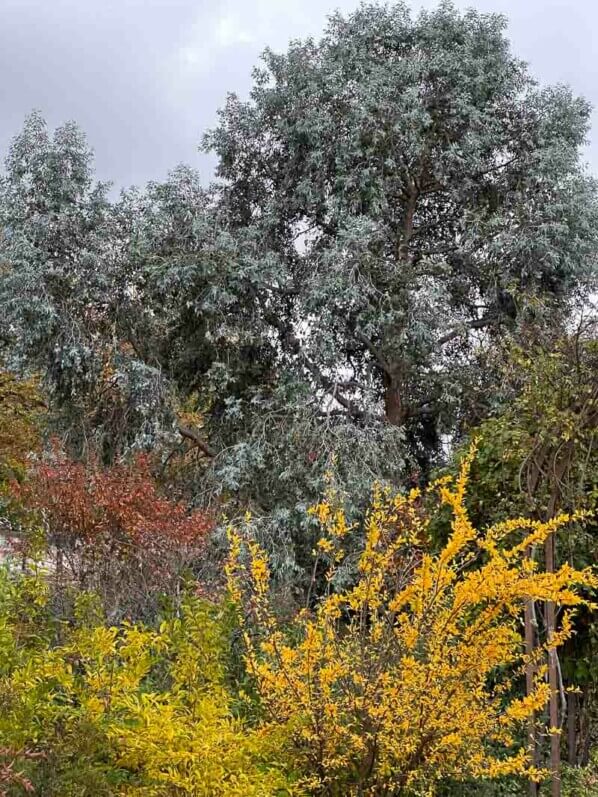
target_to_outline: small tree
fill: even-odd
[[[503,390],[507,399],[500,411],[477,429],[482,441],[475,469],[475,488],[470,496],[471,507],[481,521],[488,522],[522,510],[546,521],[561,512],[581,508],[594,514],[597,506],[598,451],[596,445],[596,430],[598,423],[598,344],[595,315],[587,317],[582,317],[576,330],[559,338],[546,334],[527,351],[515,347],[504,369]],[[587,611],[581,624],[586,630],[560,656],[565,659],[562,676],[555,649],[550,652],[549,679],[551,686],[549,713],[551,770],[554,774],[552,795],[560,795],[559,774],[562,731],[566,717],[570,764],[586,760],[590,736],[588,724],[593,711],[591,694],[598,675],[593,667],[596,617]],[[571,530],[559,555],[577,566],[596,561],[596,523],[595,519],[581,529]],[[529,649],[533,647],[540,615],[530,602],[526,614],[526,636]],[[544,542],[544,562],[548,570],[554,569],[559,556],[555,536],[551,535]],[[549,601],[543,616],[549,637],[556,624],[555,608]],[[584,687],[582,697],[572,690],[565,698],[562,681],[572,680]],[[536,723],[531,721],[529,734],[531,747],[540,747]],[[538,556],[540,551],[535,545],[527,553],[532,557]]]
[[[248,614],[243,621],[248,663],[273,724],[288,731],[312,793],[326,795],[387,795],[432,794],[439,779],[495,778],[512,773],[540,778],[518,737],[528,715],[545,704],[549,691],[544,667],[536,667],[533,689],[526,697],[514,697],[512,691],[526,664],[520,622],[526,599],[547,600],[569,608],[584,603],[577,589],[596,583],[589,571],[577,571],[566,564],[554,573],[539,572],[524,553],[572,518],[566,514],[545,523],[521,518],[494,525],[482,533],[473,528],[463,504],[471,459],[470,455],[453,485],[448,477],[433,486],[452,513],[452,535],[439,554],[430,553],[426,545],[428,517],[417,490],[404,497],[378,488],[365,522],[365,544],[358,563],[356,583],[348,588],[335,588],[335,577],[345,560],[343,544],[350,529],[343,509],[337,501],[326,500],[313,510],[325,532],[318,545],[317,564],[324,561],[329,589],[313,612],[303,611],[285,630],[270,607],[266,557],[255,544],[248,542],[248,563],[243,558],[240,534],[231,532],[231,555],[227,570],[231,594],[239,606],[245,605]],[[558,645],[572,633],[570,608],[550,645]]]

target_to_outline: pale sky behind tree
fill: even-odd
[[[345,13],[357,7],[357,0],[111,0],[0,0],[0,150],[3,160],[10,140],[20,129],[26,114],[37,107],[52,126],[72,118],[81,125],[95,151],[98,177],[114,181],[117,187],[163,178],[177,163],[185,162],[199,168],[205,183],[212,177],[214,161],[196,150],[202,133],[216,122],[216,113],[229,91],[246,97],[251,85],[251,71],[265,46],[284,51],[290,39],[321,34],[328,14],[337,8]],[[566,82],[598,107],[598,0],[457,0],[458,7],[503,13],[510,19],[508,31],[515,54],[530,63],[530,72],[542,83]],[[593,128],[586,156],[592,171],[598,175],[598,111],[593,114]],[[436,0],[412,0],[412,10],[436,6]]]

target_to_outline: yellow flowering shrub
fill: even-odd
[[[234,717],[226,684],[224,661],[226,635],[223,631],[222,610],[192,597],[186,600],[182,613],[155,630],[133,625],[113,628],[94,621],[67,626],[54,621],[48,603],[49,592],[45,579],[33,576],[15,578],[3,570],[0,603],[0,750],[10,751],[11,763],[18,778],[0,794],[22,795],[22,782],[31,784],[32,793],[50,797],[116,795],[130,797],[165,797],[169,795],[203,797],[264,797],[293,794],[278,763],[269,728],[253,729]]]
[[[230,530],[231,550],[227,571],[230,594],[239,607],[244,632],[247,666],[254,677],[272,728],[284,730],[293,745],[295,759],[309,793],[343,797],[351,795],[431,795],[441,779],[490,779],[516,774],[538,779],[543,775],[532,767],[520,740],[522,727],[530,712],[545,706],[548,690],[539,656],[534,692],[526,697],[515,696],[525,663],[520,620],[525,599],[552,600],[564,609],[560,631],[552,643],[558,645],[572,633],[572,612],[583,600],[579,591],[597,584],[589,570],[577,571],[566,565],[552,575],[540,572],[524,551],[572,519],[566,514],[546,524],[520,518],[479,531],[470,523],[464,501],[473,448],[455,481],[445,478],[430,488],[452,513],[452,531],[446,546],[436,555],[426,545],[429,518],[418,490],[401,496],[378,486],[365,521],[365,540],[353,585],[345,589],[336,588],[335,573],[345,562],[344,539],[351,530],[340,502],[333,496],[312,509],[324,532],[315,552],[317,565],[325,568],[326,593],[312,610],[304,610],[287,627],[281,624],[271,606],[267,558],[257,545]]]

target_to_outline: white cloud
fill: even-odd
[[[215,27],[214,38],[217,45],[221,47],[229,47],[238,44],[249,44],[253,42],[254,38],[250,32],[244,27],[238,16],[232,13],[227,13],[219,18]]]
[[[240,14],[230,11],[226,11],[217,17],[210,19],[205,19],[205,12],[194,23],[177,53],[177,60],[182,67],[195,75],[204,73],[214,66],[223,51],[249,46],[255,43],[254,35]]]

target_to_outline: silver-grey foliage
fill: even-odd
[[[62,417],[61,429],[80,453],[92,445],[107,455],[128,445],[153,443],[168,412],[161,376],[152,363],[141,360],[119,333],[120,319],[126,316],[132,284],[128,268],[130,231],[128,221],[108,200],[108,185],[94,182],[92,154],[80,129],[73,123],[66,123],[51,135],[42,116],[33,112],[13,142],[5,162],[6,170],[0,182],[0,339],[6,364],[19,370],[40,372]]]
[[[485,413],[496,385],[483,360],[507,334],[517,335],[539,322],[556,324],[595,278],[598,222],[595,185],[582,168],[579,152],[588,130],[589,107],[565,87],[539,88],[510,50],[501,16],[457,12],[449,2],[413,18],[405,4],[363,5],[350,17],[333,16],[321,41],[293,42],[285,54],[266,52],[247,103],[231,95],[204,144],[219,156],[218,183],[206,190],[193,170],[179,166],[166,181],[123,193],[117,203],[108,202],[105,186],[93,184],[90,152],[76,127],[67,124],[51,138],[39,116],[32,116],[12,147],[0,188],[0,332],[9,361],[43,371],[60,405],[70,413],[72,439],[90,439],[110,458],[135,445],[154,446],[167,440],[194,449],[197,466],[183,472],[195,502],[236,512],[251,507],[257,531],[276,553],[276,570],[287,577],[308,566],[312,540],[306,506],[322,492],[327,470],[359,507],[375,478],[404,484],[411,470],[427,472],[442,459],[442,442]],[[182,408],[203,421],[189,429]],[[177,459],[166,447],[167,468]]]
[[[580,165],[579,150],[588,130],[589,106],[564,87],[538,89],[522,63],[511,55],[502,17],[468,12],[462,15],[448,2],[413,19],[405,4],[389,6],[365,4],[347,18],[335,14],[322,41],[293,42],[286,54],[266,53],[248,103],[231,96],[221,114],[221,124],[206,137],[206,146],[218,153],[222,201],[235,228],[251,229],[268,257],[278,259],[278,278],[260,295],[264,312],[275,308],[276,318],[269,319],[286,349],[352,417],[405,426],[424,461],[433,453],[435,435],[453,428],[464,389],[471,379],[472,347],[478,345],[480,329],[495,337],[503,326],[528,321],[540,308],[561,307],[596,267],[596,188]],[[306,334],[298,347],[296,337],[298,329]]]

